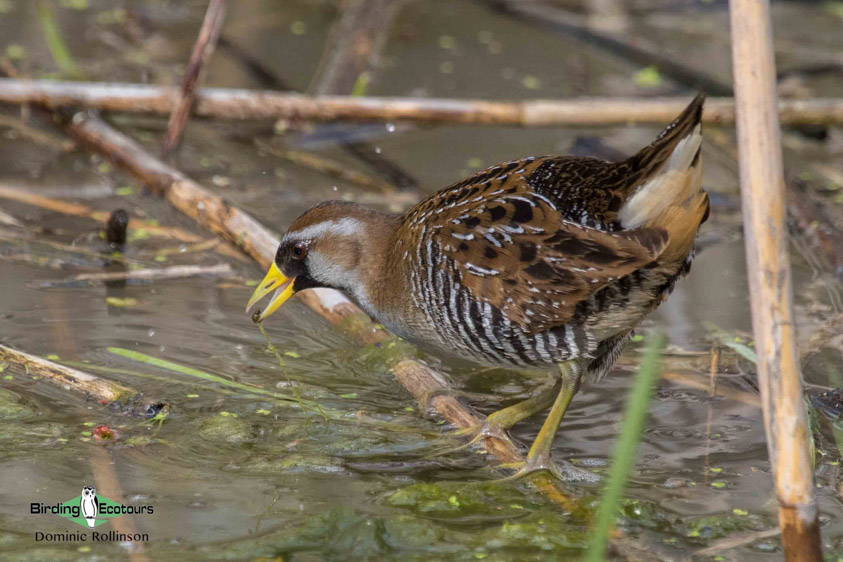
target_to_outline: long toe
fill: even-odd
[[[462,398],[476,402],[497,402],[501,397],[491,394],[475,393],[442,387],[424,392],[418,399],[418,407],[420,412],[428,412],[433,408],[432,401],[436,398],[442,396],[448,396],[456,398]]]
[[[483,423],[469,428],[455,430],[447,434],[448,438],[456,437],[467,438],[470,440],[459,446],[437,451],[422,458],[432,458],[451,454],[462,451],[469,448],[474,445],[482,445],[486,438],[491,437],[506,442],[514,450],[524,449],[523,447],[510,438],[505,430],[485,420]]]
[[[514,474],[495,481],[511,481],[520,479],[530,474],[543,471],[550,473],[555,479],[565,482],[600,482],[600,476],[587,470],[577,467],[566,461],[562,461],[559,463],[554,462],[549,455],[537,455],[529,457],[524,461],[512,463],[505,463],[498,466],[511,470],[515,470]]]

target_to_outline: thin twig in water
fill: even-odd
[[[720,363],[720,348],[715,345],[710,350],[709,380],[708,397],[711,398],[716,395],[717,385],[717,377],[719,373]],[[706,412],[707,410],[705,436],[706,434],[704,473],[704,483],[707,485],[710,471],[710,457],[711,431],[713,412],[713,407],[710,399],[706,404]]]
[[[722,552],[752,543],[758,540],[777,536],[781,534],[781,530],[777,528],[762,531],[738,534],[720,540],[705,548],[698,550],[693,553],[694,556],[714,556]]]
[[[0,114],[0,126],[7,127],[16,131],[24,138],[46,147],[63,152],[69,152],[75,148],[75,143],[67,139],[58,138],[51,134],[40,130],[27,124],[21,119],[12,117],[4,114]]]
[[[119,368],[101,366],[90,363],[86,363],[71,361],[67,361],[62,364],[72,367],[84,368],[91,371],[113,374],[125,375],[163,382],[169,385],[183,385],[210,391],[227,396],[243,396],[242,392],[236,392],[212,386],[205,386],[191,380],[182,380],[165,376],[139,372],[134,370]],[[260,398],[266,400],[265,396]]]
[[[182,255],[192,253],[196,253],[214,249],[223,242],[218,238],[214,237],[198,243],[189,245],[190,246],[181,245],[173,247],[164,248],[154,251],[154,257],[164,257],[174,255]]]
[[[124,280],[156,280],[182,278],[203,275],[225,276],[234,273],[229,264],[218,264],[213,266],[185,265],[153,269],[133,270],[118,272],[84,273],[72,277],[67,281],[101,281]]]
[[[224,19],[226,0],[210,0],[201,29],[193,50],[190,61],[182,82],[179,96],[171,113],[163,146],[163,155],[168,158],[180,144],[184,130],[196,96],[196,92],[204,76],[204,69],[214,50]]]

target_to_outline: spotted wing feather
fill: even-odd
[[[551,201],[535,192],[520,178],[513,178],[508,188],[475,204],[456,205],[439,213],[437,224],[426,233],[441,248],[445,258],[437,267],[455,267],[464,286],[470,290],[475,299],[484,300],[500,310],[526,333],[537,333],[564,325],[572,319],[577,304],[615,280],[645,266],[655,260],[667,243],[667,233],[658,227],[614,232],[602,231],[565,220]]]

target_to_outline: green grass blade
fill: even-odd
[[[198,378],[253,394],[268,396],[273,398],[301,404],[303,403],[313,407],[315,406],[309,401],[298,401],[295,397],[280,393],[270,391],[257,387],[229,380],[222,377],[155,357],[139,352],[122,348],[110,347],[106,349],[111,353],[133,360],[141,362],[171,371]]]
[[[665,336],[659,332],[652,335],[628,398],[624,413],[622,429],[613,457],[613,461],[594,523],[585,559],[589,562],[597,562],[605,559],[605,551],[611,529],[615,519],[628,475],[633,465],[636,450],[643,428],[652,392],[658,377],[660,359],[665,343]]]
[[[73,78],[80,78],[81,74],[74,62],[62,38],[60,31],[53,18],[52,5],[45,0],[40,0],[37,5],[37,11],[43,34],[49,50],[56,64],[64,75]]]
[[[117,374],[143,378],[163,382],[169,384],[190,386],[196,388],[208,389],[213,392],[229,396],[242,396],[242,393],[223,389],[205,386],[196,381],[187,381],[165,376],[139,372],[133,370],[108,367],[98,365],[79,361],[61,361],[61,364],[77,368],[77,369],[110,374]]]

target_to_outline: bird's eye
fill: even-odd
[[[292,257],[295,259],[303,259],[306,257],[308,249],[306,242],[297,242],[292,248]]]

